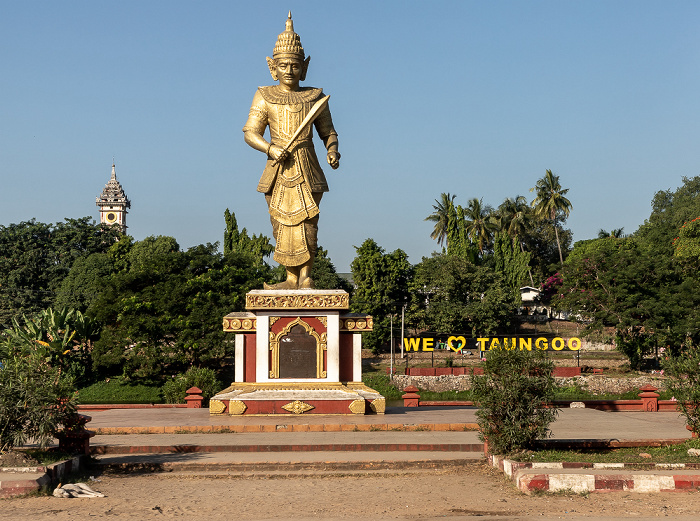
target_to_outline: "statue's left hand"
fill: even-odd
[[[339,161],[341,156],[340,153],[335,150],[330,150],[327,154],[327,161],[329,165],[330,165],[332,169],[337,169],[339,166]]]

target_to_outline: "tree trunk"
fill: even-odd
[[[557,226],[556,223],[556,217],[554,217],[553,220],[554,227],[556,240],[557,243],[561,266],[563,267],[563,259],[558,232]]]

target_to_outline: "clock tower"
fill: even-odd
[[[111,177],[101,194],[96,200],[96,204],[100,210],[100,223],[110,225],[116,225],[120,227],[122,232],[126,233],[126,219],[127,211],[130,207],[130,201],[126,195],[121,185],[116,178],[115,163],[112,167]]]

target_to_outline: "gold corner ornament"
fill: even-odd
[[[232,314],[225,316],[223,320],[223,329],[225,332],[248,333],[255,332],[257,325],[255,317],[252,313],[232,313]]]
[[[370,407],[373,412],[377,414],[384,414],[385,412],[386,402],[385,398],[381,398],[373,400],[370,403]]]
[[[368,332],[373,330],[373,317],[369,315],[351,314],[347,315],[341,315],[339,323],[340,323],[340,330],[350,332]]]
[[[209,409],[210,415],[217,415],[222,414],[226,410],[226,406],[221,400],[210,400]]]
[[[361,398],[361,399],[354,400],[354,401],[350,403],[349,407],[350,411],[354,414],[364,414],[365,412],[365,400]]]
[[[314,406],[304,402],[297,400],[282,406],[282,409],[286,410],[294,414],[302,414],[311,410],[314,409]]]
[[[233,400],[229,402],[229,415],[241,415],[248,409],[245,403],[239,400]]]

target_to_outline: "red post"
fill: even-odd
[[[402,397],[404,401],[404,407],[418,407],[419,405],[420,396],[421,395],[417,394],[418,389],[413,386],[409,386],[404,389],[405,394]]]
[[[91,416],[76,413],[72,418],[68,420],[64,426],[62,431],[57,434],[59,441],[59,450],[71,454],[89,454],[90,450],[90,438],[95,436],[95,432],[85,429],[85,424],[92,420]]]
[[[187,395],[185,398],[185,401],[187,405],[187,408],[202,408],[203,401],[202,390],[196,387],[192,387],[185,391]]]
[[[648,384],[640,389],[642,391],[638,395],[642,400],[642,411],[657,412],[658,410],[658,399],[660,395],[655,392],[658,389]]]

